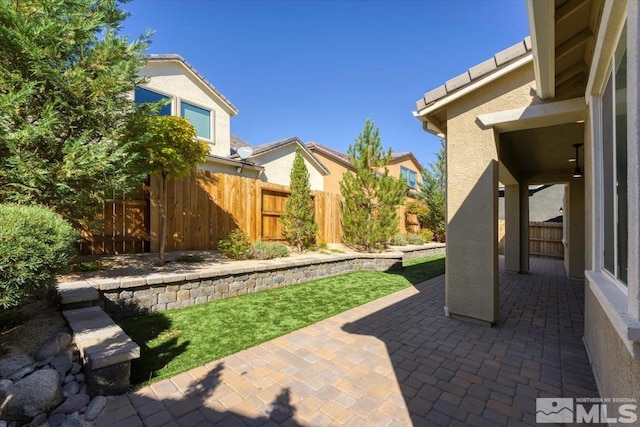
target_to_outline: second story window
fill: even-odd
[[[414,189],[416,188],[417,180],[417,172],[407,168],[403,166],[401,166],[400,173],[401,178],[404,178],[410,188]]]
[[[170,97],[148,89],[141,87],[135,87],[134,98],[135,102],[139,104],[146,103],[152,103],[164,100],[170,100]],[[168,103],[160,108],[157,115],[172,115],[172,103],[168,101]]]
[[[181,116],[187,118],[196,129],[198,138],[209,140],[211,139],[211,111],[182,101],[180,104],[180,112]]]

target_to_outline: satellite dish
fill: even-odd
[[[242,160],[244,160],[251,156],[253,152],[253,148],[244,146],[243,147],[239,147],[236,151],[239,156]]]

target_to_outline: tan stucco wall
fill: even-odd
[[[343,174],[349,170],[349,169],[342,164],[337,162],[330,157],[318,151],[314,151],[314,155],[325,165],[330,172],[329,175],[324,176],[324,191],[329,193],[340,194],[340,189],[339,184],[342,179]]]
[[[290,185],[290,176],[295,156],[296,145],[290,144],[250,159],[265,168],[259,179],[266,182],[288,186]],[[311,190],[324,191],[324,177],[315,162],[311,161],[307,153],[303,153],[303,158],[310,177],[310,184]]]
[[[196,78],[192,77],[184,67],[174,62],[165,62],[159,63],[151,61],[145,67],[139,75],[150,77],[149,81],[142,86],[164,94],[173,96],[198,106],[211,110],[212,114],[212,126],[211,130],[212,140],[208,141],[211,154],[228,158],[230,151],[230,113],[221,106],[214,96],[210,95],[210,90]],[[179,108],[177,102],[173,102],[172,109],[174,115],[179,115]]]
[[[612,326],[610,321],[592,292],[587,286],[585,294],[585,341],[596,378],[601,397],[637,398],[640,402],[640,361],[633,359],[630,353]],[[627,425],[640,426],[640,420],[636,423]]]
[[[446,106],[447,124],[446,155],[448,176],[447,209],[446,305],[450,313],[490,322],[498,319],[498,260],[497,235],[498,143],[493,129],[481,129],[476,120],[478,115],[525,107],[537,101],[532,95],[534,84],[533,64],[529,63]]]

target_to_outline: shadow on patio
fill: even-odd
[[[492,328],[448,318],[443,315],[444,299],[444,275],[415,286],[420,293],[344,326],[344,332],[374,336],[385,343],[404,399],[414,425],[504,425],[535,425],[535,398],[540,397],[599,397],[582,340],[583,329],[584,287],[583,281],[566,279],[562,261],[537,258],[531,258],[531,274],[523,275],[505,272],[500,259],[500,321]]]

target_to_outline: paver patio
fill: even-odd
[[[380,299],[287,335],[117,398],[111,402],[96,422],[96,426],[203,426],[207,425],[238,426],[280,425],[301,426],[520,425],[535,425],[535,397],[599,397],[582,341],[584,296],[584,281],[566,279],[562,261],[531,258],[531,274],[525,275],[504,272],[501,259],[501,321],[493,328],[448,318],[443,315],[444,297],[444,275]]]

